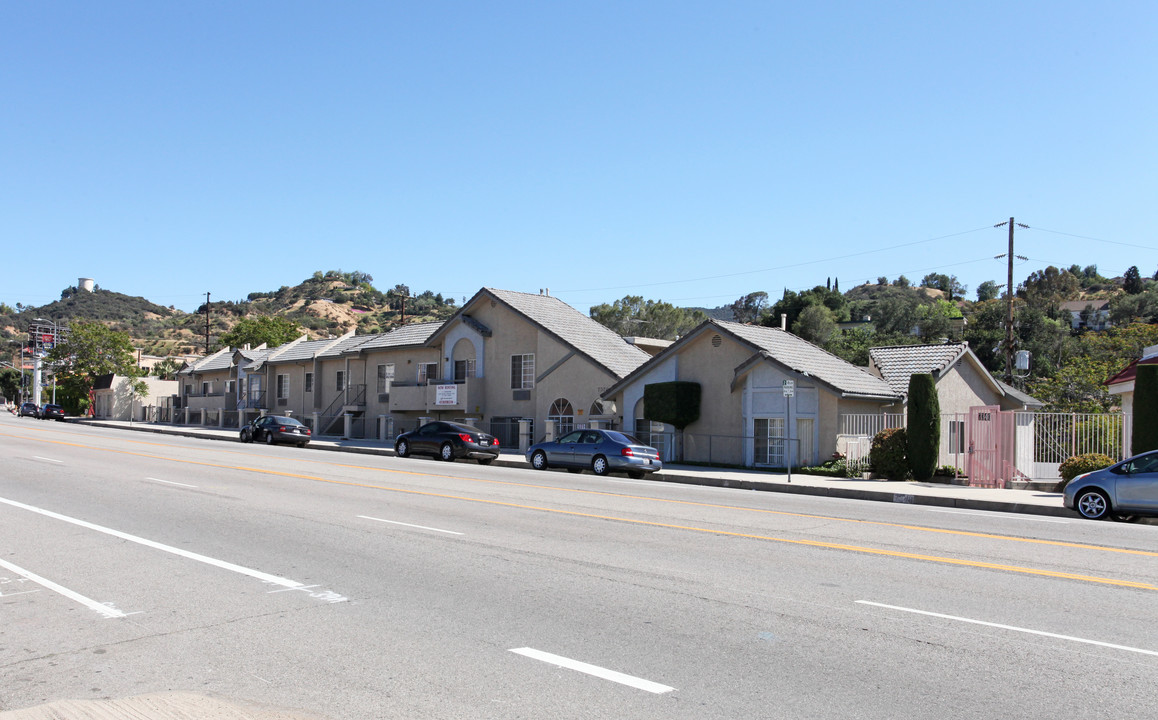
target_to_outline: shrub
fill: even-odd
[[[1072,456],[1066,459],[1059,467],[1059,472],[1064,481],[1068,482],[1079,475],[1104,468],[1114,464],[1114,460],[1107,455],[1096,453]]]
[[[1133,455],[1158,448],[1158,366],[1138,364],[1136,370],[1135,390],[1133,405],[1133,424],[1131,450]]]
[[[959,476],[964,476],[964,471],[952,465],[940,465],[936,470],[934,474],[938,476],[946,476],[950,477]]]
[[[701,387],[699,383],[684,381],[672,381],[668,382],[647,384],[644,389],[644,404],[647,419],[656,422],[669,423],[681,431],[700,417]]]
[[[906,479],[908,475],[908,467],[906,455],[907,434],[904,428],[890,428],[881,431],[874,437],[870,451],[870,461],[876,473],[889,479],[898,480]]]
[[[916,373],[910,376],[908,392],[907,445],[908,466],[915,480],[926,481],[932,477],[936,469],[940,439],[940,412],[935,380],[931,374]]]

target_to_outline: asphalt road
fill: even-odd
[[[170,690],[293,710],[315,718],[963,718],[1155,717],[1158,648],[1158,528],[691,486],[552,472],[203,441],[5,417],[0,417],[0,712],[68,698],[121,698]]]

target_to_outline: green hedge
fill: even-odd
[[[909,473],[909,469],[906,456],[907,434],[905,428],[891,428],[880,431],[874,438],[870,450],[870,461],[876,474],[892,480],[906,480]]]
[[[917,373],[910,376],[908,392],[907,419],[907,450],[908,466],[912,473],[913,478],[919,481],[926,481],[932,478],[937,468],[940,439],[940,411],[934,376],[930,374]]]
[[[1136,370],[1135,388],[1133,403],[1133,422],[1131,450],[1133,455],[1158,448],[1158,365],[1137,365]]]
[[[652,383],[645,386],[644,390],[645,412],[646,419],[655,422],[668,423],[681,431],[700,417],[701,387],[699,383],[684,381],[672,381],[661,383]]]

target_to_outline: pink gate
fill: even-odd
[[[1001,414],[999,406],[975,406],[970,409],[968,423],[968,457],[966,470],[971,486],[984,487],[1004,487],[1000,447],[1003,433],[1001,431]]]

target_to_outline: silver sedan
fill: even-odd
[[[1085,518],[1098,520],[1110,517],[1117,519],[1130,519],[1137,515],[1158,516],[1158,451],[1151,451],[1131,457],[1107,468],[1077,476],[1065,486],[1063,500],[1065,507],[1074,509]]]
[[[662,470],[662,462],[656,449],[641,443],[632,436],[617,431],[607,430],[586,429],[568,433],[557,440],[538,443],[528,448],[526,456],[533,468],[543,470],[553,467],[567,468],[570,472],[580,472],[585,469],[590,469],[598,475],[606,475],[611,472],[625,472],[632,478],[642,478],[646,474]]]

